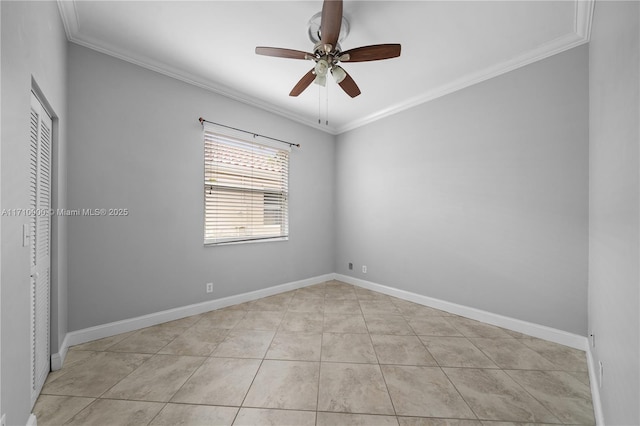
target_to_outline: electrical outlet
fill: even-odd
[[[207,283],[206,286],[206,293],[212,293],[213,291],[213,283]]]
[[[348,264],[348,268],[349,270],[353,270],[353,263],[349,262]]]
[[[365,265],[362,266],[362,271],[363,273],[367,273],[367,266]]]
[[[603,384],[603,372],[604,374],[603,367],[603,362],[601,361],[599,361],[599,387],[602,388]]]

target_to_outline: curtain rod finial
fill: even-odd
[[[198,122],[199,120],[200,124],[203,124],[205,120],[201,117],[199,117]]]

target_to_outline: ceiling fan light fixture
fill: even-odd
[[[329,65],[328,63],[325,59],[321,59],[317,61],[317,62],[314,69],[314,73],[319,77],[326,77],[327,74],[329,70]]]
[[[320,76],[318,74],[314,80],[314,83],[322,87],[325,87],[326,85],[326,76]]]
[[[331,69],[331,73],[336,83],[341,83],[346,77],[346,73],[342,67],[336,65]]]

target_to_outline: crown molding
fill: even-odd
[[[149,58],[139,56],[120,53],[114,49],[92,40],[72,38],[68,40],[74,43],[119,59],[158,73],[231,99],[284,117],[302,124],[311,127],[333,134],[334,129],[328,129],[302,116],[296,114],[290,111],[279,108],[269,103],[249,97],[247,95],[223,85],[207,80],[155,61]]]
[[[245,104],[267,111],[315,129],[334,135],[340,134],[374,122],[454,92],[514,70],[589,42],[590,38],[595,0],[574,0],[574,32],[558,38],[520,55],[479,71],[468,74],[449,83],[437,87],[429,91],[339,127],[319,125],[316,121],[261,100],[256,99],[228,87],[183,71],[152,59],[131,53],[121,53],[116,49],[102,42],[81,36],[76,0],[57,0],[58,6],[67,37],[69,41],[136,65],[218,94]]]
[[[80,36],[79,20],[76,5],[76,0],[57,0],[58,6],[68,41],[133,64],[141,67],[215,93],[236,101],[282,116],[291,120],[333,135],[337,134],[334,128],[320,125],[315,121],[276,106],[270,103],[249,97],[245,94],[215,82],[207,80],[146,57],[129,52],[123,53],[103,42],[89,37]]]
[[[447,84],[439,86],[425,93],[358,120],[352,122],[337,129],[337,133],[340,134],[374,122],[379,120],[463,89],[490,79],[525,66],[586,43],[584,39],[574,34],[568,34],[543,45],[522,55],[476,72],[468,74]]]
[[[74,35],[79,33],[79,21],[76,6],[75,0],[58,0],[57,2],[62,21],[65,31],[68,40],[71,41]]]
[[[574,33],[565,35],[542,45],[519,56],[473,73],[468,74],[448,84],[439,86],[430,91],[380,111],[347,124],[337,129],[337,135],[374,122],[381,119],[468,87],[517,69],[589,42],[595,0],[574,0]]]
[[[574,32],[546,43],[515,58],[497,64],[474,73],[468,74],[448,84],[439,86],[428,92],[370,115],[354,121],[337,129],[337,135],[374,122],[381,119],[411,108],[492,78],[525,66],[586,43],[590,41],[591,25],[595,0],[575,0],[574,5],[575,18],[574,23]]]
[[[575,0],[575,16],[574,31],[578,36],[583,38],[586,42],[590,41],[592,23],[595,4],[595,0]]]

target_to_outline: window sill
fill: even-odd
[[[251,244],[258,243],[278,242],[283,241],[287,241],[290,239],[287,237],[278,237],[280,238],[260,239],[240,241],[233,241],[213,243],[204,241],[204,247],[211,247],[231,245]]]

